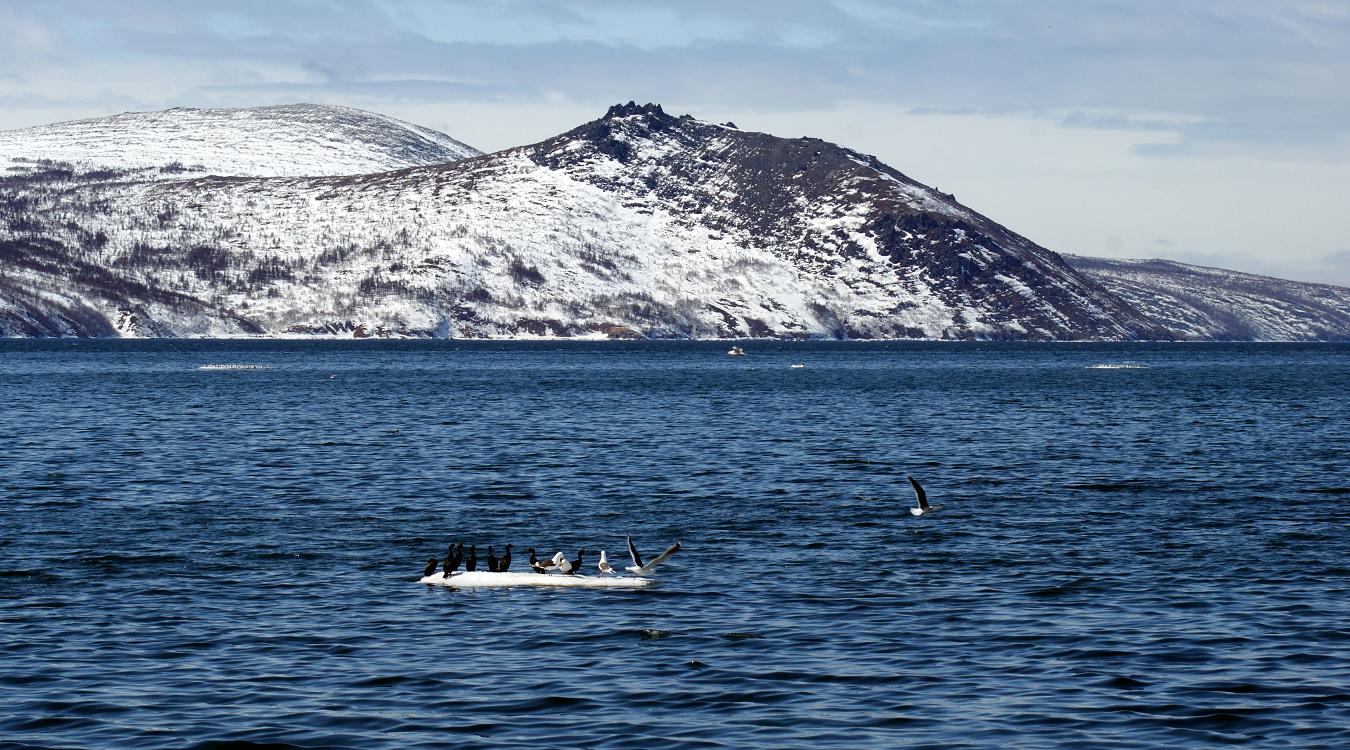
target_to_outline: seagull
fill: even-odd
[[[498,558],[494,555],[493,546],[490,545],[486,561],[488,572],[498,572]]]
[[[606,551],[602,550],[600,554],[600,559],[598,563],[598,568],[602,573],[609,574],[613,574],[614,570],[612,566],[608,561]]]
[[[438,560],[435,558],[430,558],[424,570],[424,578],[433,575],[438,564]]]
[[[920,516],[937,510],[939,506],[932,506],[928,503],[925,492],[921,485],[911,476],[906,476],[913,487],[918,503],[918,507],[909,509],[912,515],[916,516]]]
[[[511,553],[511,549],[513,545],[508,543],[506,544],[504,553],[500,559],[499,559],[497,568],[498,572],[507,572],[511,563],[512,556]]]
[[[643,576],[650,575],[658,564],[666,561],[681,548],[681,542],[677,542],[669,547],[656,557],[644,564],[640,555],[632,542],[631,535],[627,535],[627,546],[634,565],[626,567],[627,571]]]

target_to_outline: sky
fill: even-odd
[[[598,117],[616,101],[658,102],[670,111],[788,137],[815,136],[871,154],[1052,250],[1107,257],[1167,258],[1295,279],[1350,285],[1350,0],[815,0],[349,0],[117,0],[0,0],[0,129],[174,106],[252,106],[303,101],[361,107],[437,129],[485,151],[534,142]]]

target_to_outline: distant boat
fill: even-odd
[[[737,346],[733,346],[727,353],[727,355],[735,357],[745,356],[745,353],[741,347]]]

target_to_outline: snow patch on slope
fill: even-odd
[[[1180,339],[1203,340],[1267,341],[1350,341],[1350,288],[1298,282],[1165,260],[1118,260],[1066,255],[1067,261],[1165,325]]]
[[[358,174],[445,163],[477,156],[480,152],[440,132],[362,110],[324,105],[299,104],[237,109],[199,109],[181,108],[152,112],[141,112],[0,132],[0,167],[12,173],[31,169],[43,161],[69,163],[86,168],[143,168],[176,165],[160,175],[306,176]]]

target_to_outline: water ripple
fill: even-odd
[[[1350,746],[1350,509],[1343,504],[1350,467],[1350,346],[883,344],[758,342],[741,362],[720,355],[723,345],[647,342],[4,342],[0,342],[0,489],[7,501],[0,543],[0,738],[13,747],[204,748],[741,748]],[[539,550],[605,549],[622,561],[628,532],[648,551],[680,538],[686,545],[647,590],[459,590],[416,584],[421,563],[453,541]],[[913,519],[907,473],[922,478],[943,512]],[[1086,368],[1093,362],[1130,360],[1149,364],[1122,380]],[[200,372],[203,360],[268,363],[270,371]],[[810,366],[788,378],[788,362]]]

